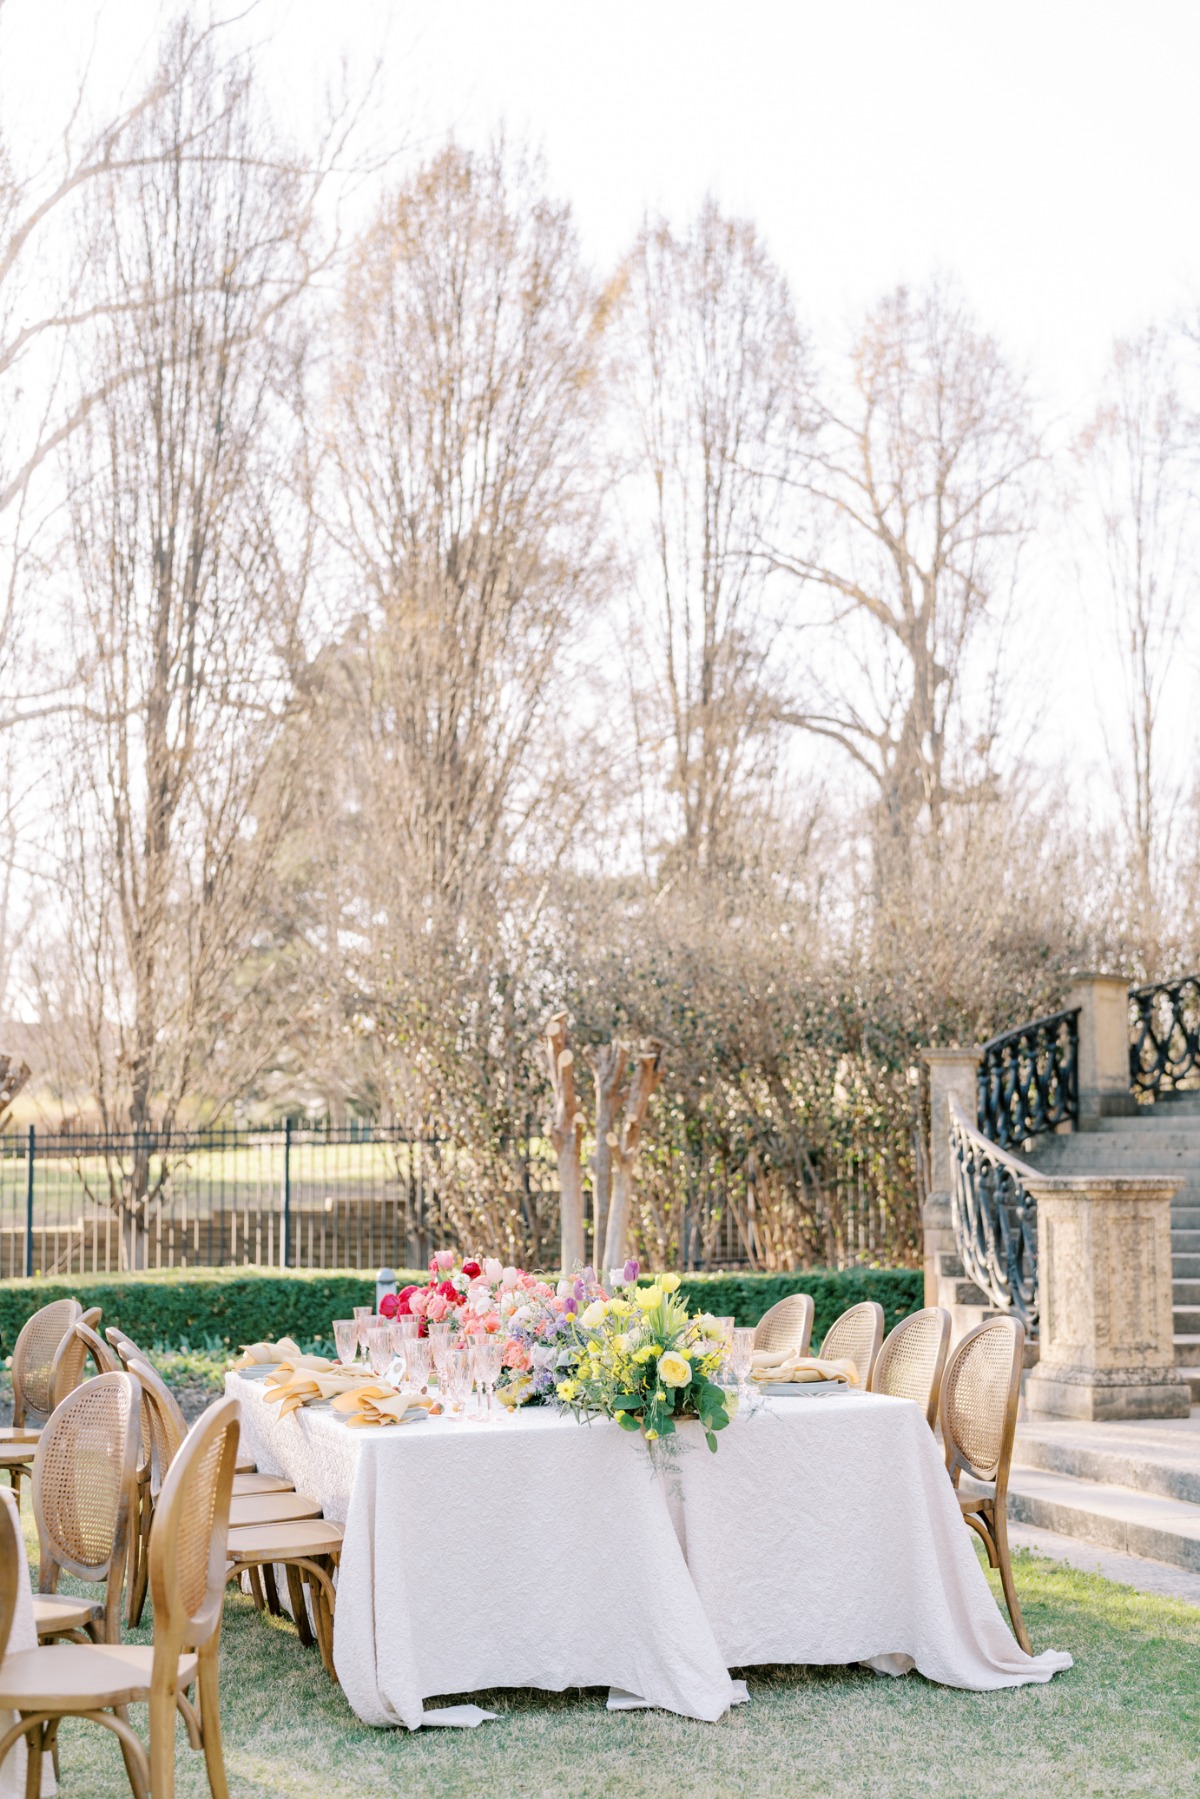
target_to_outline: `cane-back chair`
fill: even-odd
[[[820,1358],[828,1360],[850,1360],[855,1364],[860,1386],[868,1387],[872,1370],[882,1342],[884,1319],[882,1307],[876,1302],[864,1301],[849,1308],[837,1318],[826,1335],[819,1351]]]
[[[39,1595],[33,1608],[40,1637],[85,1631],[96,1640],[112,1643],[120,1640],[120,1609],[130,1530],[135,1527],[137,1470],[141,1452],[140,1391],[136,1381],[123,1372],[109,1372],[72,1390],[55,1410],[40,1437],[32,1469],[32,1502],[39,1540]],[[105,1599],[97,1603],[56,1595],[58,1577],[63,1570],[82,1580],[105,1584]]]
[[[1024,1330],[1020,1322],[1008,1316],[988,1320],[967,1334],[951,1355],[941,1384],[940,1419],[947,1465],[966,1523],[982,1537],[991,1566],[998,1569],[1015,1636],[1021,1647],[1030,1654],[1030,1644],[1016,1595],[1007,1535],[1006,1500],[1024,1357]],[[978,1494],[959,1491],[959,1476],[964,1472],[973,1480],[991,1485],[991,1493]]]
[[[74,1715],[104,1725],[118,1735],[134,1799],[172,1799],[175,1791],[175,1712],[182,1712],[193,1748],[203,1748],[212,1799],[229,1799],[221,1747],[218,1677],[218,1649],[226,1566],[225,1541],[238,1431],[236,1402],[225,1399],[210,1409],[191,1432],[164,1481],[150,1542],[150,1583],[154,1612],[154,1638],[151,1646],[65,1644],[10,1655],[0,1665],[0,1707],[18,1712],[18,1721],[0,1740],[0,1761],[22,1734],[29,1742],[29,1793],[39,1793],[41,1756],[53,1748],[61,1720]],[[145,1702],[149,1710],[149,1754],[128,1722],[128,1706]],[[198,1687],[198,1708],[188,1701],[187,1688]]]
[[[51,1373],[51,1392],[56,1406],[83,1381],[88,1357],[92,1359],[97,1374],[121,1372],[121,1362],[99,1335],[81,1316],[64,1336],[55,1353]]]
[[[28,1319],[18,1335],[13,1349],[11,1373],[13,1389],[13,1424],[0,1429],[0,1469],[6,1470],[19,1500],[21,1478],[29,1474],[42,1424],[29,1422],[30,1412],[47,1418],[54,1408],[53,1370],[56,1352],[83,1314],[78,1301],[67,1297],[41,1308]]]
[[[769,1308],[756,1324],[753,1347],[757,1350],[772,1351],[791,1350],[800,1355],[808,1354],[813,1321],[814,1303],[812,1296],[807,1294],[794,1294],[787,1296]]]
[[[950,1339],[951,1317],[945,1308],[935,1306],[923,1309],[902,1320],[887,1336],[875,1360],[868,1385],[871,1391],[914,1401],[921,1407],[931,1428],[935,1428],[941,1384]]]
[[[136,1359],[154,1372],[161,1389],[169,1392],[149,1354],[138,1346],[126,1333],[114,1327],[106,1333],[109,1343],[120,1357],[123,1365],[127,1367],[132,1359]],[[253,1460],[239,1453],[237,1475],[256,1472],[256,1465]],[[171,1394],[170,1401],[182,1430],[186,1435],[187,1427],[182,1412]]]

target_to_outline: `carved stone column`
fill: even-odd
[[[1078,1055],[1079,1129],[1095,1129],[1102,1117],[1135,1113],[1137,1108],[1130,1082],[1129,984],[1126,976],[1076,972],[1065,1009],[1080,1009]]]
[[[1026,1400],[1031,1412],[1090,1420],[1187,1417],[1191,1392],[1174,1366],[1170,1202],[1180,1182],[1174,1177],[1084,1175],[1032,1178],[1026,1182],[1038,1205],[1039,1363],[1027,1379]]]
[[[922,1051],[922,1058],[929,1070],[930,1096],[929,1190],[922,1212],[924,1248],[924,1293],[926,1306],[940,1303],[939,1275],[943,1273],[938,1257],[957,1254],[950,1209],[953,1178],[950,1149],[950,1097],[956,1097],[972,1120],[977,1107],[976,1074],[981,1051],[975,1045],[964,1048],[932,1048]]]

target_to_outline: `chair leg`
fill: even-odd
[[[154,1799],[175,1799],[175,1728],[176,1704],[174,1692],[152,1692],[148,1703],[150,1750],[150,1790]]]
[[[992,1525],[1002,1586],[1014,1633],[1021,1648],[1028,1654],[1032,1653],[1029,1637],[1022,1616],[1016,1593],[1007,1534],[1006,1506],[997,1505],[993,1514]]]
[[[153,1499],[148,1485],[143,1494],[134,1541],[136,1546],[130,1560],[136,1562],[136,1569],[132,1574],[128,1597],[127,1620],[131,1627],[135,1628],[140,1624],[144,1610],[148,1587],[149,1549],[149,1538],[153,1517]]]
[[[215,1633],[199,1652],[197,1684],[203,1746],[210,1789],[213,1799],[229,1799],[229,1791],[224,1768],[220,1725],[218,1667],[219,1633]]]
[[[30,1727],[26,1735],[27,1767],[25,1790],[26,1799],[40,1799],[44,1733],[44,1727],[40,1722]]]
[[[275,1578],[273,1565],[264,1562],[261,1566],[261,1576],[268,1612],[275,1617],[281,1615],[282,1609],[278,1595]]]
[[[288,1563],[285,1568],[289,1597],[300,1641],[303,1647],[311,1647],[315,1640],[309,1617],[305,1586],[300,1571],[294,1564]]]
[[[265,1609],[266,1602],[259,1570],[256,1565],[251,1565],[247,1571],[250,1594],[257,1610],[261,1612]]]

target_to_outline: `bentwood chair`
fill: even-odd
[[[787,1296],[769,1308],[756,1324],[753,1347],[757,1350],[771,1351],[790,1350],[805,1356],[809,1349],[814,1313],[814,1302],[811,1295],[802,1293]]]
[[[872,1370],[882,1342],[884,1319],[882,1307],[877,1302],[865,1301],[851,1307],[837,1318],[826,1335],[819,1351],[820,1358],[828,1360],[851,1360],[854,1364],[862,1387],[868,1387]]]
[[[6,1656],[0,1664],[0,1708],[18,1712],[18,1720],[0,1740],[0,1761],[23,1734],[29,1745],[28,1793],[39,1794],[41,1756],[53,1748],[62,1719],[77,1716],[105,1726],[118,1735],[134,1799],[175,1799],[175,1712],[182,1712],[193,1748],[203,1748],[212,1799],[229,1799],[221,1746],[218,1677],[218,1650],[225,1576],[225,1540],[238,1433],[236,1401],[223,1400],[208,1411],[190,1434],[163,1483],[150,1542],[150,1585],[154,1614],[153,1645],[59,1644]],[[20,1545],[8,1509],[0,1520],[1,1595],[19,1574]],[[145,1703],[149,1711],[149,1755],[128,1721],[128,1706]],[[186,1689],[197,1685],[199,1706],[190,1704]],[[0,1627],[5,1623],[5,1605],[0,1600]]]
[[[141,1452],[140,1393],[136,1380],[121,1372],[108,1372],[72,1390],[54,1411],[39,1440],[32,1470],[32,1502],[39,1540],[39,1592],[33,1606],[40,1640],[67,1634],[110,1643],[119,1642],[122,1589],[130,1531],[136,1524],[137,1470]],[[104,1601],[57,1595],[57,1584],[61,1571],[106,1587]]]
[[[991,1566],[998,1569],[1014,1633],[1025,1653],[1032,1653],[1015,1591],[1007,1533],[1006,1499],[1024,1359],[1024,1328],[1018,1320],[1001,1316],[985,1322],[966,1334],[949,1359],[942,1382],[940,1419],[947,1465],[965,1520],[983,1539]],[[958,1491],[960,1475],[965,1472],[972,1480],[991,1485],[991,1493],[980,1494]]]
[[[53,1363],[60,1344],[83,1314],[78,1301],[67,1297],[41,1308],[28,1319],[18,1335],[13,1350],[11,1375],[13,1390],[13,1425],[0,1428],[0,1467],[8,1470],[10,1481],[19,1499],[21,1476],[29,1472],[41,1426],[28,1423],[29,1411],[48,1417],[54,1409],[53,1384]]]
[[[51,1371],[51,1392],[56,1406],[83,1381],[87,1361],[90,1355],[98,1374],[122,1371],[119,1360],[91,1326],[80,1317],[62,1339],[54,1355]]]
[[[914,1401],[921,1407],[931,1428],[936,1427],[939,1396],[951,1331],[951,1316],[945,1308],[934,1306],[918,1311],[898,1323],[885,1339],[873,1366],[868,1384],[870,1391]]]
[[[153,1370],[160,1385],[168,1391],[149,1354],[143,1350],[125,1333],[114,1326],[106,1332],[109,1343],[120,1357],[123,1365],[128,1366],[130,1359],[135,1358]],[[256,1465],[253,1460],[239,1454],[236,1471],[238,1476],[256,1473]],[[182,1433],[186,1435],[187,1426],[182,1413],[172,1395],[170,1402],[178,1418]]]
[[[337,1522],[316,1518],[238,1528],[229,1531],[227,1579],[233,1580],[245,1573],[252,1579],[261,1571],[264,1581],[272,1567],[283,1564],[287,1578],[290,1604],[301,1642],[307,1646],[316,1641],[325,1670],[333,1681],[337,1679],[333,1663],[333,1623],[335,1596],[332,1573],[340,1557],[344,1528]],[[312,1602],[312,1626],[305,1591],[306,1586]]]

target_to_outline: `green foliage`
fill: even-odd
[[[368,1274],[348,1272],[283,1273],[233,1269],[130,1276],[0,1282],[0,1347],[10,1355],[20,1328],[34,1311],[58,1298],[76,1296],[85,1307],[102,1306],[102,1324],[118,1323],[144,1345],[205,1345],[210,1356],[220,1347],[288,1335],[302,1344],[329,1340],[331,1320],[350,1316],[353,1306],[374,1302],[374,1282]],[[923,1304],[921,1272],[899,1269],[857,1268],[843,1271],[772,1274],[738,1273],[685,1276],[680,1291],[691,1306],[751,1325],[778,1299],[795,1292],[811,1292],[815,1302],[814,1344],[846,1306],[871,1298],[883,1305],[888,1326]],[[399,1285],[426,1280],[424,1272],[397,1271]]]

